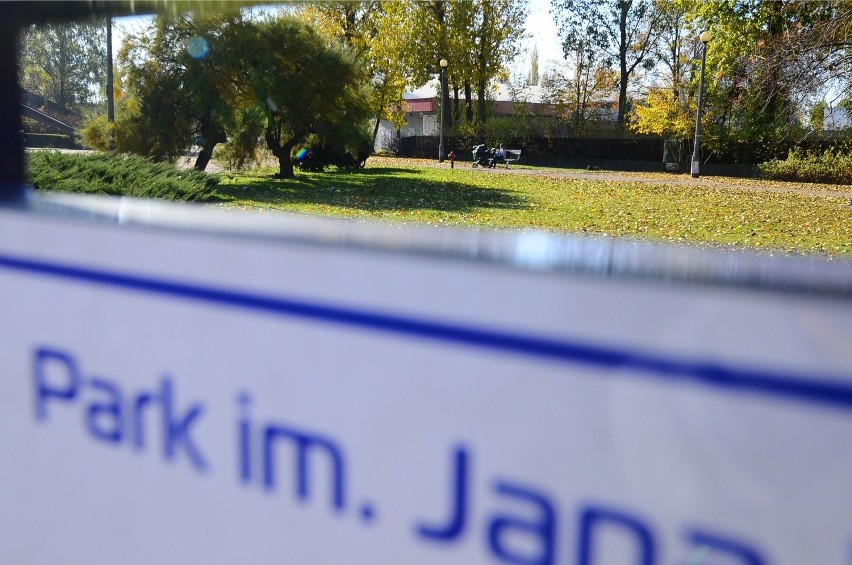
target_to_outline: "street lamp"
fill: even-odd
[[[446,87],[446,68],[449,62],[445,59],[441,59],[440,61],[441,103],[440,127],[439,148],[439,161],[441,164],[444,160],[444,154],[445,150],[444,143],[444,119],[445,109]]]
[[[113,127],[115,119],[114,108],[113,60],[112,43],[112,18],[110,17],[107,22],[107,63],[106,92],[107,96],[108,132],[108,150],[112,152],[115,148]]]
[[[700,34],[699,38],[702,43],[702,58],[700,74],[698,103],[694,145],[694,149],[691,166],[691,177],[698,178],[700,174],[701,151],[700,147],[701,141],[701,124],[703,107],[704,87],[704,80],[707,46],[713,37],[712,32],[706,30]]]

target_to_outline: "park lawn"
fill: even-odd
[[[267,209],[299,213],[434,225],[488,228],[539,229],[562,233],[579,233],[720,246],[745,247],[799,253],[816,253],[847,258],[852,256],[852,209],[848,194],[826,195],[791,193],[708,186],[682,186],[600,180],[574,180],[556,176],[535,176],[476,170],[462,164],[454,169],[396,163],[392,165],[373,165],[355,172],[297,173],[297,179],[283,180],[273,179],[274,169],[222,175],[217,191],[221,206],[245,209]]]

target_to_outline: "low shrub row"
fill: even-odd
[[[183,201],[203,201],[212,199],[215,189],[219,182],[217,176],[193,170],[182,170],[166,163],[155,163],[138,156],[98,153],[84,155],[63,153],[52,151],[34,151],[27,154],[27,180],[37,190],[126,196]]]
[[[831,149],[821,152],[809,151],[799,148],[793,148],[785,159],[770,160],[759,165],[759,170],[762,176],[771,180],[775,180],[837,184],[852,184],[852,153],[839,148]]]
[[[372,148],[371,138],[368,132],[353,130],[349,140],[340,138],[323,142],[313,133],[302,143],[291,150],[291,161],[293,165],[304,171],[323,171],[329,165],[335,166],[340,170],[349,170],[363,168]]]

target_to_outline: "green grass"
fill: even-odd
[[[48,152],[28,153],[28,178],[37,189],[212,202],[227,208],[258,209],[431,225],[546,230],[553,232],[591,234],[709,245],[745,247],[852,258],[852,189],[845,187],[709,178],[685,185],[654,184],[662,175],[630,173],[631,182],[605,180],[606,170],[582,179],[571,179],[535,168],[517,173],[475,169],[462,162],[454,169],[433,167],[424,162],[372,158],[364,170],[349,172],[297,173],[297,179],[275,180],[273,168],[237,174],[210,175],[150,162],[142,158],[97,154],[80,156]],[[810,190],[802,193],[778,192],[792,188]]]
[[[250,174],[224,175],[217,192],[228,207],[261,208],[291,212],[428,224],[498,228],[533,228],[566,233],[584,233],[725,246],[741,246],[791,252],[852,256],[852,208],[848,194],[826,195],[786,193],[722,186],[676,186],[637,182],[619,182],[600,180],[573,180],[559,177],[493,173],[462,167],[454,169],[400,165],[370,166],[358,172],[299,174],[295,180],[272,180],[273,170],[259,170]]]

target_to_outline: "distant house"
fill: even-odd
[[[402,100],[406,107],[405,124],[398,132],[386,119],[380,122],[375,145],[376,150],[392,150],[395,146],[398,138],[417,136],[434,136],[439,134],[440,122],[439,83],[435,80],[417,90],[405,93]],[[539,116],[552,116],[556,111],[556,107],[543,101],[544,97],[543,87],[537,86],[527,86],[513,92],[509,85],[500,82],[491,94],[493,114],[508,116],[516,114],[520,105],[528,115]],[[617,100],[612,98],[594,104],[592,111],[596,120],[613,121],[617,118]],[[464,106],[464,99],[459,103]],[[455,104],[452,99],[449,104]]]

